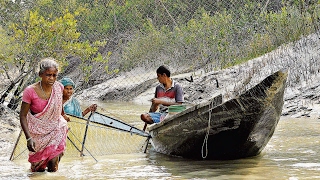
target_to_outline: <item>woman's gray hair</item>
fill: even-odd
[[[49,58],[45,58],[40,61],[39,66],[39,74],[42,74],[43,73],[50,68],[56,68],[54,69],[59,70],[59,65],[55,60],[54,58],[48,57]]]

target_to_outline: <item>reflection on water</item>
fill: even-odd
[[[288,179],[292,180],[299,179],[320,179],[320,157],[319,153],[320,119],[311,119],[281,118],[274,134],[267,146],[259,156],[250,158],[236,160],[222,161],[197,161],[163,155],[155,152],[150,147],[148,153],[118,154],[97,157],[98,163],[91,156],[62,158],[58,173],[32,173],[28,172],[29,164],[26,160],[21,160],[12,162],[7,160],[10,157],[5,157],[1,159],[0,172],[1,179],[32,179],[36,180],[41,179],[222,179]],[[150,108],[146,105],[139,105],[127,103],[98,103],[100,107],[99,112],[115,116],[141,129],[144,125],[139,119],[139,115]]]

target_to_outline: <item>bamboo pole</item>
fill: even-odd
[[[11,154],[10,159],[12,162],[13,158],[14,152],[16,148],[22,133],[22,131],[21,129],[15,144],[14,147],[14,148]]]

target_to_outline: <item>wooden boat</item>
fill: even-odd
[[[194,159],[235,159],[255,156],[260,154],[272,136],[279,121],[283,105],[283,98],[287,76],[287,71],[281,70],[264,79],[264,80],[252,88],[235,98],[222,103],[222,95],[218,96],[207,102],[193,106],[179,113],[169,117],[157,124],[153,124],[147,128],[151,136],[151,145],[155,151],[164,154]]]

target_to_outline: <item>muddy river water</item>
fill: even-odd
[[[112,154],[104,156],[98,156],[98,163],[91,156],[79,157],[67,157],[63,158],[59,166],[59,171],[55,173],[31,173],[29,170],[29,163],[25,160],[8,161],[12,147],[5,149],[8,152],[1,152],[0,161],[0,179],[30,179],[34,180],[51,179],[144,179],[198,179],[213,179],[218,180],[241,179],[285,179],[289,180],[308,179],[320,179],[320,119],[314,118],[288,118],[282,117],[271,140],[259,156],[245,159],[222,161],[201,160],[197,161],[163,155],[155,152],[150,149],[145,153]],[[149,105],[139,105],[131,103],[106,103],[98,102],[99,107],[98,111],[121,119],[141,129],[144,124],[139,119],[139,115],[149,109]]]

